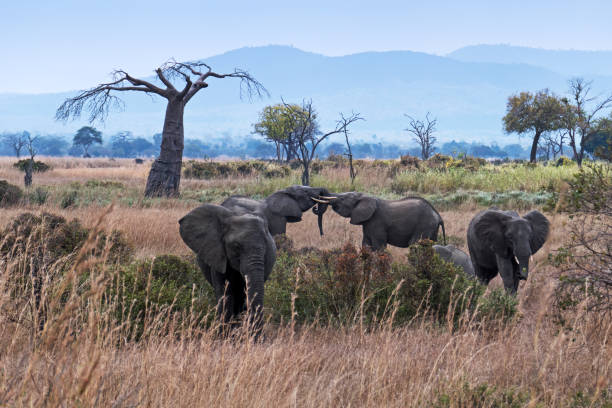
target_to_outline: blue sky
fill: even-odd
[[[298,48],[327,55],[342,55],[364,51],[407,50],[444,54],[466,45],[499,43],[553,49],[612,50],[612,0],[559,1],[545,0],[483,1],[324,1],[312,0],[304,2],[286,1],[237,1],[227,2],[150,0],[146,1],[28,0],[20,1],[2,0],[0,7],[0,53],[4,62],[0,65],[0,92],[38,93],[85,88],[106,80],[109,72],[121,67],[136,75],[149,75],[152,69],[171,57],[181,60],[202,58],[240,47],[274,44],[292,45]]]

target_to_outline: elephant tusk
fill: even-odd
[[[530,259],[530,263],[533,263],[533,257],[531,254]]]
[[[319,203],[325,204],[329,204],[329,201],[320,200],[313,197],[311,197],[312,200]]]
[[[319,197],[326,200],[334,200],[338,198],[338,197],[321,196],[320,196]]]
[[[519,263],[520,264],[518,259],[516,255],[515,254],[514,259],[518,266]]]

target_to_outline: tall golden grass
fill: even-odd
[[[530,277],[519,289],[520,318],[506,325],[480,324],[467,314],[458,326],[438,324],[423,313],[407,326],[397,327],[385,323],[367,329],[360,326],[357,318],[341,327],[274,325],[266,323],[263,342],[253,342],[246,328],[231,338],[220,338],[215,327],[207,328],[188,323],[174,324],[161,309],[146,314],[146,335],[137,343],[112,313],[113,301],[103,297],[112,281],[112,269],[103,267],[104,255],[95,260],[87,257],[87,248],[95,244],[91,239],[63,279],[66,289],[80,276],[89,275],[90,288],[78,296],[74,292],[60,303],[49,294],[48,302],[56,302],[42,332],[37,332],[33,297],[16,300],[9,295],[14,272],[29,259],[27,254],[0,267],[0,406],[74,406],[279,407],[368,406],[403,407],[600,406],[610,398],[612,371],[612,322],[596,314],[578,313],[566,329],[555,324],[550,315],[555,284],[553,267],[546,262],[547,254],[566,242],[566,215],[550,215],[553,230],[543,249],[537,253]],[[179,238],[177,220],[191,208],[192,204],[171,200],[154,208],[119,206],[110,211],[98,206],[63,210],[53,206],[1,209],[0,227],[23,210],[48,211],[80,220],[94,231],[105,228],[122,230],[141,258],[167,253],[186,254],[190,251]],[[333,249],[348,240],[359,243],[362,231],[331,211],[325,217],[325,235],[319,238],[315,215],[306,212],[303,222],[288,226],[288,235],[298,247],[311,246]],[[442,213],[448,235],[464,239],[467,225],[479,208],[467,207]],[[80,168],[77,161],[36,177],[44,183],[83,181],[85,163]],[[136,185],[144,179],[142,168],[127,162],[112,173],[123,182]],[[15,178],[21,174],[0,164],[0,178]],[[110,168],[102,167],[93,178],[112,179]],[[406,250],[391,247],[393,257],[400,260]],[[581,394],[589,397],[583,405],[577,405]]]

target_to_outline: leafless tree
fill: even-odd
[[[602,130],[603,121],[598,120],[605,110],[612,107],[612,94],[598,101],[599,98],[595,96],[590,96],[592,81],[587,81],[582,78],[579,77],[569,80],[569,88],[570,100],[564,99],[565,110],[562,116],[563,125],[567,132],[567,136],[577,164],[581,167],[584,156],[584,149],[589,137],[593,136]]]
[[[550,160],[552,154],[552,159],[556,159],[558,155],[563,156],[563,147],[567,140],[567,135],[568,133],[566,129],[562,129],[556,132],[543,133],[539,141],[539,146],[540,152],[546,156],[546,160]]]
[[[320,143],[332,135],[340,133],[353,123],[362,119],[358,114],[353,113],[346,117],[342,115],[342,119],[338,120],[334,129],[323,134],[319,129],[317,118],[317,114],[312,105],[312,101],[303,102],[301,106],[287,104],[283,101],[288,113],[290,124],[289,128],[292,129],[293,136],[297,146],[297,157],[302,165],[302,185],[310,185],[310,165],[315,156],[316,149]]]
[[[32,182],[32,175],[35,162],[35,157],[37,153],[35,146],[36,141],[39,139],[39,136],[32,137],[28,132],[23,132],[26,134],[25,139],[25,146],[28,152],[30,157],[25,168],[24,185],[27,187],[31,186]]]
[[[416,119],[410,116],[405,114],[409,121],[408,128],[404,129],[413,135],[413,140],[420,146],[422,159],[424,160],[428,159],[434,150],[434,145],[436,141],[436,137],[433,136],[433,132],[436,130],[437,118],[430,119],[430,112],[427,112],[424,121]]]
[[[27,141],[27,137],[30,134],[26,131],[19,133],[6,133],[2,135],[3,142],[8,146],[14,150],[17,158],[21,157],[20,156],[21,152]]]
[[[211,78],[240,78],[240,94],[246,93],[250,99],[253,95],[261,96],[268,93],[262,85],[246,71],[236,68],[234,72],[221,74],[214,72],[209,65],[201,62],[192,62],[182,63],[171,60],[155,70],[156,80],[162,83],[159,86],[152,82],[133,77],[123,70],[114,71],[112,81],[81,92],[77,95],[64,101],[56,113],[56,120],[65,120],[79,117],[84,109],[89,112],[89,122],[99,120],[103,122],[112,108],[123,108],[123,102],[115,93],[130,91],[141,92],[150,95],[163,97],[167,100],[167,104],[163,128],[160,155],[153,163],[146,183],[145,196],[177,196],[179,189],[184,139],[183,115],[185,106],[198,91],[209,86],[207,81]],[[177,87],[177,82],[183,85]]]
[[[358,118],[355,120],[365,120],[357,114],[352,113],[350,117],[346,117],[342,112],[340,115],[340,120],[337,122],[342,125],[346,143],[347,147],[347,153],[344,154],[348,157],[349,163],[349,174],[351,181],[352,186],[356,177],[356,173],[353,166],[353,156],[351,147],[349,139],[349,132],[348,127],[349,123],[349,119],[356,116]]]

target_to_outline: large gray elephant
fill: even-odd
[[[445,242],[446,240],[443,220],[434,207],[425,199],[418,197],[409,197],[399,200],[385,200],[356,192],[339,193],[320,197],[330,202],[334,211],[343,217],[350,218],[350,223],[356,225],[362,225],[363,231],[363,245],[368,246],[375,250],[385,248],[387,244],[400,247],[406,247],[422,238],[437,240],[439,226],[441,226]]]
[[[320,234],[323,235],[322,219],[323,215],[327,209],[327,203],[317,197],[329,194],[325,188],[294,185],[282,190],[277,191],[261,201],[242,196],[233,196],[226,199],[221,205],[234,211],[255,212],[261,214],[266,218],[271,235],[277,235],[286,233],[286,224],[301,221],[303,212],[313,208],[313,212],[318,215],[318,221]]]
[[[499,273],[507,292],[515,294],[521,280],[526,280],[528,276],[530,258],[542,247],[548,236],[549,230],[549,221],[543,214],[534,210],[521,217],[515,211],[503,211],[493,208],[478,213],[470,222],[467,233],[468,246],[475,273],[482,283],[486,285]]]
[[[467,275],[471,277],[475,277],[475,274],[470,257],[464,252],[458,248],[453,245],[433,245],[433,248],[440,257],[444,260],[452,263],[462,268]]]
[[[218,303],[218,315],[223,323],[233,322],[238,315],[247,310],[248,303],[249,320],[256,328],[260,328],[264,296],[264,282],[268,277],[275,263],[276,249],[274,241],[268,230],[267,221],[257,214],[239,213],[218,205],[206,204],[193,210],[179,220],[180,234],[183,240],[197,255],[197,261],[205,277],[212,284]]]

